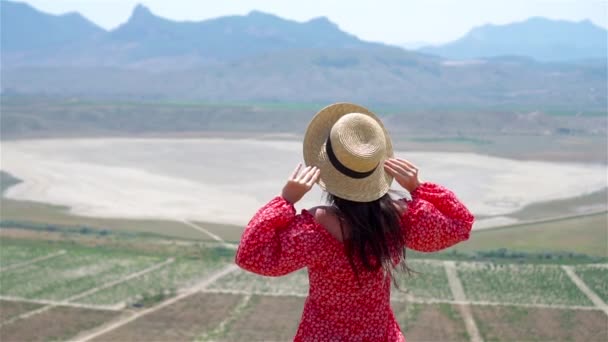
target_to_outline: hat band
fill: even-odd
[[[343,174],[347,176],[352,178],[359,179],[365,178],[369,176],[374,173],[377,168],[379,164],[376,165],[372,170],[365,172],[359,172],[351,169],[347,167],[340,162],[335,155],[331,144],[331,140],[329,135],[326,142],[326,149],[327,155],[331,163],[334,167],[336,169]]]

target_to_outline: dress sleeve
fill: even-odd
[[[453,192],[442,186],[431,183],[422,183],[412,194],[412,200],[407,203],[407,208],[402,218],[402,226],[404,230],[406,247],[423,252],[432,252],[447,248],[457,243],[468,239],[475,218],[466,207],[457,198]]]
[[[300,215],[297,215],[293,205],[278,195],[259,210],[250,221],[243,233],[236,255],[236,264],[244,269],[261,275],[274,276],[284,275],[304,267],[315,265],[318,254],[315,250],[321,244],[319,232],[314,228],[314,223]]]

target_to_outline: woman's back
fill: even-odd
[[[304,210],[297,216],[294,205],[279,196],[260,209],[247,226],[237,252],[236,261],[242,268],[263,275],[280,276],[304,267],[308,268],[310,289],[295,340],[386,340],[397,341],[401,339],[401,333],[390,306],[390,277],[381,267],[374,271],[367,271],[359,259],[354,259],[356,274],[353,270],[345,245],[342,240],[337,216],[332,209],[321,207],[309,211]],[[407,209],[402,212],[400,223],[407,246],[423,251],[431,251],[445,248],[468,238],[474,218],[449,190],[432,183],[424,183],[412,194],[413,200],[407,203]]]
[[[316,220],[308,224],[317,225],[312,229],[327,230],[326,238],[319,241],[324,245],[323,262],[308,268],[309,280],[309,293],[302,316],[296,339],[327,340],[340,340],[347,336],[352,340],[397,340],[400,335],[400,330],[394,318],[390,305],[390,277],[387,277],[381,268],[373,272],[366,272],[361,264],[355,260],[355,264],[359,271],[355,277],[343,244],[340,240],[341,231],[335,215],[325,213],[321,214],[317,213],[322,222],[330,222],[326,227]],[[313,216],[303,213],[304,221],[313,221]]]
[[[451,191],[432,183],[419,184],[417,167],[407,161],[393,158],[392,144],[382,123],[374,114],[360,106],[344,103],[329,106],[320,111],[309,124],[304,140],[304,159],[308,165],[303,171],[300,164],[285,184],[281,196],[277,196],[258,211],[245,229],[236,256],[236,263],[244,269],[266,276],[281,276],[302,268],[308,268],[310,287],[299,328],[295,340],[323,340],[400,341],[404,339],[390,307],[391,276],[396,265],[405,262],[405,247],[427,252],[443,249],[468,238],[474,218]],[[331,207],[319,207],[297,214],[294,205],[316,184],[326,190]],[[395,202],[388,194],[393,176],[403,188],[411,193],[412,200]]]

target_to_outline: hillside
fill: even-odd
[[[606,61],[590,61],[576,65],[542,64],[523,59],[497,59],[468,64],[455,64],[396,49],[381,52],[356,49],[299,50],[273,53],[224,64],[195,67],[184,70],[169,70],[154,72],[113,67],[29,67],[3,70],[3,87],[4,94],[45,94],[49,95],[125,99],[231,102],[297,102],[316,103],[348,101],[404,107],[451,110],[458,109],[519,109],[531,111],[564,110],[579,112],[606,111]]]

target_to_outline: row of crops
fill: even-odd
[[[175,292],[196,282],[226,264],[220,259],[176,256],[169,259],[167,255],[139,254],[133,252],[74,246],[32,245],[3,241],[0,250],[0,295],[39,300],[68,300],[89,305],[110,305],[134,303],[148,297]],[[576,286],[559,265],[533,265],[456,262],[456,270],[468,300],[504,303],[593,306],[592,302]],[[442,262],[412,259],[409,264],[414,273],[397,277],[399,286],[392,291],[394,301],[405,301],[409,299],[430,300],[454,300]],[[283,277],[262,277],[240,270],[219,279],[210,286],[209,290],[221,292],[229,291],[276,295],[294,295],[305,296],[308,291],[308,279],[306,270],[302,270]],[[596,293],[606,302],[608,298],[608,267],[604,265],[574,265],[575,273]],[[27,260],[43,259],[29,264]],[[140,271],[140,275],[128,278]]]
[[[33,246],[20,244],[14,245],[3,241],[1,247],[2,252],[0,262],[0,278],[0,295],[37,300],[71,301],[78,303],[97,305],[111,305],[132,303],[147,297],[152,297],[189,286],[221,267],[223,263],[218,260],[208,260],[180,257],[167,259],[166,256],[140,255],[134,253],[79,247],[63,249],[66,253],[60,254],[61,249],[37,245]],[[46,255],[54,256],[40,261],[14,268],[9,266]],[[139,276],[131,277],[139,272]]]
[[[468,300],[501,303],[579,306],[593,306],[592,302],[578,288],[559,265],[534,265],[457,262],[456,266],[458,275]],[[443,263],[438,261],[410,260],[409,267],[416,272],[407,275],[403,274],[398,276],[398,288],[393,288],[392,297],[394,301],[405,301],[409,299],[426,300],[454,300]],[[219,280],[211,286],[212,290],[243,292],[274,295],[306,295],[308,291],[308,283],[306,269],[283,277],[262,277],[243,271],[238,271]],[[606,302],[608,299],[608,268],[603,265],[597,266],[580,265],[575,267],[576,274]]]

